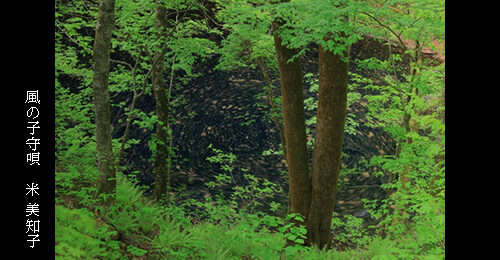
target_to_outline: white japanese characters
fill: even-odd
[[[26,222],[27,231],[26,232],[28,237],[27,242],[31,242],[30,247],[33,248],[35,247],[35,242],[39,242],[40,220],[36,218],[39,217],[40,209],[38,203],[28,203],[26,207],[26,215],[27,219]],[[28,184],[26,196],[34,197],[39,195],[38,191],[38,184],[34,183],[30,183],[32,185]]]
[[[26,156],[26,163],[31,166],[36,165],[40,166],[40,152],[37,151],[37,145],[40,145],[40,138],[37,138],[36,134],[38,129],[40,129],[39,122],[37,119],[40,115],[40,111],[36,105],[41,103],[40,102],[38,94],[38,90],[33,91],[26,91],[26,97],[25,104],[31,106],[26,110],[27,125],[28,134],[32,137],[26,140],[25,144],[28,145],[29,151]],[[27,241],[30,248],[35,248],[35,242],[39,242],[40,220],[40,205],[35,201],[33,201],[26,204],[26,227]],[[32,199],[35,199],[39,194],[39,189],[38,184],[32,182],[31,184],[27,184],[26,191],[27,189],[26,195]]]
[[[33,103],[40,104],[40,102],[38,98],[38,90],[34,90],[36,91],[27,91],[26,94],[26,99],[25,103]]]

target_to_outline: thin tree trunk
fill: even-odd
[[[167,183],[168,175],[167,170],[168,142],[168,134],[167,130],[168,124],[169,107],[166,90],[163,77],[164,69],[164,52],[161,50],[155,53],[154,58],[152,72],[152,86],[156,104],[156,112],[158,120],[156,128],[156,150],[153,168],[155,176],[155,183],[153,196],[158,201],[166,198],[167,190]],[[158,29],[164,28],[164,16],[166,11],[164,7],[158,6],[156,9],[156,25]]]
[[[167,129],[171,131],[170,132],[168,136],[169,140],[167,159],[167,176],[166,185],[167,191],[166,189],[167,194],[169,192],[170,184],[172,176],[172,157],[170,153],[171,153],[173,145],[173,136],[171,130],[171,126],[169,121],[167,121]],[[171,67],[171,71],[169,85],[167,99],[167,104],[170,104],[170,99],[172,91],[174,78],[174,74],[175,70],[174,67],[176,59],[176,55],[174,55]]]
[[[133,96],[129,110],[130,113],[134,110],[137,101],[144,93],[145,87],[139,92],[137,92],[136,71],[138,65],[139,65],[140,56],[139,54],[136,60],[134,66],[131,65],[125,62],[120,61],[116,60],[111,60],[111,61],[126,65],[130,68],[131,72],[133,91]],[[132,122],[135,117],[131,114],[128,114],[126,121],[126,126],[124,134],[122,137],[122,141],[118,155],[116,157],[116,165],[119,166],[121,162],[121,159],[123,155],[126,143],[127,143],[130,130]],[[148,77],[149,73],[145,76]]]
[[[114,12],[115,0],[100,0],[95,39],[93,50],[93,77],[92,81],[95,112],[97,155],[98,173],[97,194],[114,194],[116,187],[116,177],[111,140],[111,120],[108,81],[110,66],[110,57],[111,39],[114,21]]]
[[[263,74],[265,80],[268,88],[268,101],[272,115],[271,116],[275,125],[277,127],[281,142],[283,155],[285,159],[285,161],[287,161],[287,157],[286,142],[283,123],[280,122],[280,118],[277,114],[278,109],[279,109],[276,105],[273,100],[274,99],[273,90],[273,85],[263,61],[259,58],[256,62],[260,69],[262,74]]]
[[[281,39],[277,33],[274,33],[274,42],[277,55],[281,89],[283,109],[283,116],[288,168],[289,174],[289,208],[291,213],[299,213],[307,219],[311,192],[308,164],[308,158],[306,141],[305,120],[303,97],[302,73],[299,59],[289,60],[299,52],[294,49],[290,49],[283,45]],[[275,21],[272,26],[276,29],[281,26],[280,22]]]
[[[123,155],[126,143],[127,143],[130,130],[133,118],[132,115],[129,115],[126,120],[126,126],[124,134],[122,138],[122,141],[119,152],[116,159],[116,165],[119,166],[121,162],[121,159]],[[129,111],[132,112],[135,108],[136,101],[138,97],[138,96],[134,91],[134,95],[132,100],[131,103]]]
[[[321,45],[319,48],[319,96],[317,114],[316,136],[312,161],[312,173],[311,177],[312,189],[311,202],[309,212],[307,226],[309,243],[317,245],[320,249],[325,246],[329,246],[331,239],[331,222],[336,196],[338,177],[340,168],[347,100],[348,72],[348,63],[342,59],[342,57],[324,49]],[[347,51],[345,57],[349,57]]]
[[[412,101],[412,95],[418,97],[419,93],[418,88],[411,88],[408,95],[405,106],[404,111],[403,120],[402,124],[408,134],[412,131],[418,131],[418,126],[415,124],[411,124],[412,120],[411,111],[407,111],[406,106],[410,106]],[[419,71],[416,67],[422,63],[421,58],[421,46],[417,40],[415,50],[416,52],[410,63],[410,74],[413,78],[417,76]],[[401,189],[398,191],[408,194],[409,192],[409,188],[412,183],[412,178],[408,176],[408,166],[404,164],[403,170],[399,175],[399,181],[401,184]],[[401,219],[395,218],[393,220],[393,224],[400,220],[402,224],[407,223],[405,219],[401,218],[406,210],[407,211],[410,205],[408,204],[402,204],[406,202],[396,201],[394,207],[395,207],[394,211]],[[403,142],[409,145],[413,142],[412,138],[408,135],[407,139]],[[397,151],[396,157],[400,157],[403,148],[402,144]],[[414,113],[418,114],[420,111],[413,111]],[[415,110],[413,106],[409,109]]]

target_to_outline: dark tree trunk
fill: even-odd
[[[283,45],[280,37],[275,32],[274,37],[275,48],[277,55],[281,89],[283,111],[284,131],[287,156],[286,154],[289,174],[289,208],[291,213],[300,213],[307,219],[310,200],[311,187],[308,166],[308,158],[306,141],[305,120],[303,97],[302,74],[299,58],[289,62],[292,57],[299,52],[294,49],[290,49]],[[274,22],[273,26],[276,30],[281,25],[280,22]]]
[[[154,58],[152,72],[152,86],[156,103],[156,112],[158,120],[156,128],[156,150],[154,162],[154,170],[155,178],[154,193],[153,195],[156,200],[166,199],[168,174],[167,159],[169,151],[168,150],[168,130],[169,105],[163,76],[164,72],[164,52],[159,50],[154,54]],[[156,25],[159,30],[164,29],[165,8],[158,6],[156,9]]]
[[[98,194],[114,194],[116,187],[116,176],[111,141],[112,140],[111,133],[110,107],[108,83],[108,79],[110,67],[110,57],[111,39],[114,21],[114,10],[115,0],[101,0],[100,2],[93,53],[93,77],[92,82],[95,111],[96,139],[97,149],[98,177],[97,190]]]
[[[307,226],[309,243],[317,245],[320,249],[325,246],[329,246],[331,239],[331,222],[336,196],[338,178],[340,167],[347,99],[348,73],[348,63],[342,59],[342,57],[324,49],[321,45],[319,48],[319,96],[317,114],[316,136],[312,161],[312,173],[311,177],[312,189],[311,202],[309,212]],[[345,57],[347,58],[348,54],[347,51]]]

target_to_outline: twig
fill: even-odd
[[[367,12],[361,12],[366,15],[370,18],[376,22],[381,26],[385,28],[393,34],[397,38],[399,42],[405,50],[407,50],[409,49],[402,39],[401,36],[401,35],[403,31],[402,30],[399,34],[397,33],[388,26],[379,21],[378,19]]]

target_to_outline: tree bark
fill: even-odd
[[[108,81],[110,66],[110,57],[111,39],[114,22],[114,12],[115,0],[100,0],[95,39],[93,50],[93,77],[92,82],[95,111],[96,138],[97,150],[98,177],[97,190],[97,194],[114,194],[116,187],[116,176],[112,149],[111,140],[111,120]]]
[[[153,168],[155,179],[154,191],[153,195],[156,200],[166,199],[167,189],[168,169],[166,160],[168,155],[168,130],[169,104],[163,77],[164,69],[164,62],[165,56],[163,50],[158,50],[154,55],[152,74],[152,86],[156,104],[156,112],[158,120],[156,127],[156,150]],[[157,27],[160,31],[165,28],[164,17],[166,11],[164,7],[158,6],[156,9],[156,18],[155,22]]]
[[[307,225],[309,242],[316,245],[320,248],[330,245],[331,239],[331,222],[336,196],[338,177],[340,168],[347,100],[348,74],[348,63],[342,60],[342,57],[319,46],[319,96],[317,114],[316,136],[312,161],[312,173],[311,177],[312,189],[311,202],[309,212]],[[348,57],[347,51],[343,56]]]
[[[289,48],[283,45],[281,39],[277,33],[274,33],[274,42],[277,55],[281,89],[285,138],[289,176],[289,208],[291,213],[299,213],[307,219],[311,192],[308,164],[308,158],[306,141],[305,120],[303,97],[302,74],[299,58],[290,62],[291,58],[298,53],[298,50]],[[272,24],[275,30],[282,25],[280,22],[276,21]]]

